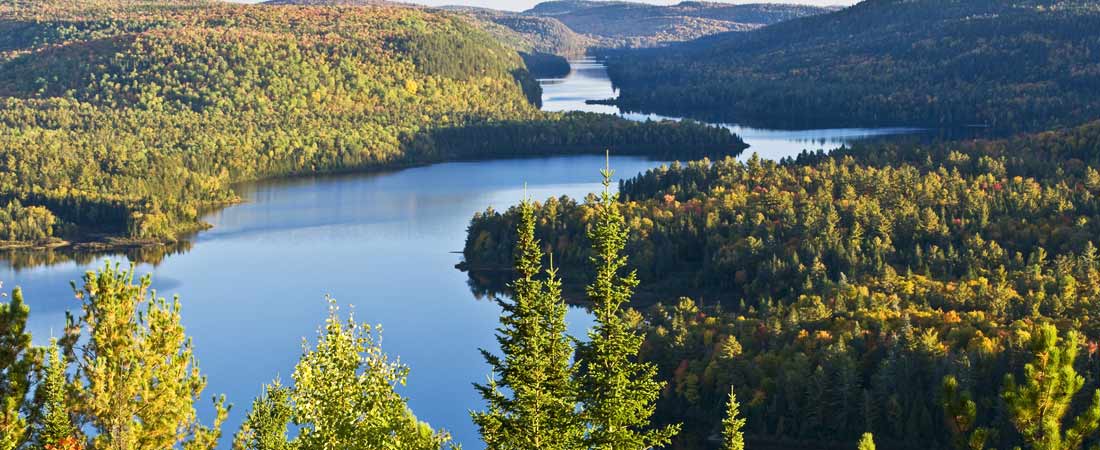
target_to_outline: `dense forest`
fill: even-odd
[[[488,449],[643,449],[667,447],[696,448],[718,435],[722,450],[781,444],[789,448],[936,448],[983,449],[1003,445],[1039,450],[1096,449],[1100,412],[1095,333],[1075,331],[1091,318],[1053,311],[1010,295],[1020,279],[981,291],[980,280],[949,282],[954,289],[1009,303],[1006,311],[972,308],[932,293],[936,276],[886,274],[890,287],[823,276],[824,296],[803,295],[794,303],[770,300],[761,305],[705,308],[686,298],[669,306],[655,305],[643,314],[628,307],[640,282],[625,250],[634,239],[624,207],[631,202],[611,192],[613,170],[605,168],[603,192],[590,200],[591,213],[582,225],[592,257],[585,294],[596,320],[583,341],[567,334],[559,268],[540,240],[538,206],[526,199],[516,209],[512,296],[500,299],[499,349],[481,351],[492,370],[487,382],[473,386],[486,401],[485,410],[470,412]],[[151,279],[108,264],[73,284],[79,311],[67,315],[64,335],[43,347],[34,347],[25,326],[30,312],[18,288],[0,308],[0,450],[215,449],[230,405],[224,396],[213,396],[214,414],[204,425],[194,409],[207,385],[181,322],[181,300],[167,300],[150,291]],[[330,311],[314,342],[306,341],[288,384],[277,379],[264,387],[232,441],[236,450],[303,449],[432,449],[457,448],[447,433],[418,420],[396,388],[406,382],[409,369],[382,351],[380,329],[343,316],[330,298]],[[1069,262],[1073,270],[1092,274],[1086,286],[1069,288],[1075,305],[1091,302],[1099,279],[1094,248]],[[1021,282],[1044,283],[1043,261],[1037,258]]]
[[[540,113],[535,107],[540,91],[518,54],[454,15],[411,8],[251,6],[199,1],[79,2],[36,0],[0,3],[0,203],[11,206],[3,219],[4,240],[43,242],[59,237],[81,240],[122,237],[138,242],[169,241],[205,226],[198,221],[201,211],[238,200],[230,183],[269,177],[428,163],[442,159],[544,153],[554,150],[599,151],[604,143],[586,139],[594,128],[603,137],[612,127],[607,118]],[[690,147],[710,147],[718,153],[738,152],[739,141],[729,133],[671,123],[627,124],[623,128],[669,144],[693,130],[701,132]],[[494,142],[477,133],[485,130],[491,136],[526,120],[548,125],[551,129],[518,142]],[[435,144],[445,135],[449,149]]]
[[[630,232],[627,254],[649,294],[634,305],[643,311],[637,320],[648,336],[643,359],[656,362],[670,388],[658,403],[658,419],[684,422],[695,439],[706,438],[719,424],[725,394],[732,384],[745,404],[749,436],[762,442],[800,444],[851,441],[867,430],[891,448],[949,448],[953,437],[940,432],[946,419],[941,381],[949,374],[974,399],[977,417],[969,425],[995,432],[986,438],[991,449],[1022,444],[999,397],[1004,375],[1022,370],[1033,324],[1051,322],[1080,333],[1078,342],[1089,352],[1075,363],[1093,389],[1098,382],[1100,327],[1100,256],[1095,245],[1100,217],[1100,173],[1096,170],[1100,123],[1003,140],[934,144],[868,144],[827,154],[807,152],[795,160],[705,160],[659,168],[621,182],[622,207]],[[585,268],[592,255],[585,225],[600,208],[592,197],[584,201],[551,198],[535,207],[536,229],[557,264],[567,268]],[[509,268],[519,209],[504,212],[490,210],[476,215],[470,225],[465,252],[467,268]],[[584,279],[562,268],[561,276],[567,285]],[[690,293],[696,300],[668,301]]]
[[[1100,6],[1089,0],[967,1],[941,0],[868,0],[837,12],[786,21],[751,32],[719,34],[665,49],[613,52],[608,61],[610,77],[621,90],[619,105],[628,109],[679,115],[712,115],[761,120],[792,125],[865,126],[872,124],[950,127],[975,125],[1003,131],[1039,131],[1061,126],[1075,126],[1100,116],[1100,70],[1095,57],[1100,48]]]

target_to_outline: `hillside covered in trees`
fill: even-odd
[[[445,7],[445,9],[464,13],[481,21],[481,27],[506,42],[514,42],[520,51],[552,54],[567,57],[578,57],[597,50],[620,48],[637,48],[661,46],[723,32],[751,30],[782,21],[828,12],[834,9],[790,4],[757,4],[735,5],[726,3],[686,1],[673,5],[657,5],[642,3],[614,1],[560,0],[541,3],[523,13],[471,7]]]
[[[1096,248],[1100,216],[1099,123],[1076,128],[999,140],[936,144],[872,144],[780,162],[756,159],[700,161],[660,168],[621,182],[622,210],[630,231],[626,252],[648,295],[639,303],[638,325],[648,336],[642,359],[658,363],[660,378],[671,384],[658,404],[658,418],[683,423],[697,446],[720,425],[726,392],[733,386],[748,418],[747,434],[759,441],[817,448],[854,441],[867,430],[886,448],[950,448],[980,427],[989,433],[985,446],[956,448],[1011,448],[1027,440],[1015,431],[1000,394],[1006,374],[1019,373],[1030,349],[1033,324],[1049,322],[1080,333],[1072,345],[1083,349],[1075,367],[1085,375],[1086,394],[1095,390],[1100,359],[1100,259]],[[576,269],[588,265],[590,241],[584,226],[600,208],[595,200],[550,199],[535,207],[536,232],[559,267]],[[519,209],[478,213],[469,227],[465,255],[469,267],[509,267]],[[944,405],[963,392],[975,402],[969,419],[952,416]],[[948,374],[956,379],[955,394],[943,392],[941,384]],[[1092,403],[1089,396],[1075,399],[1072,412]],[[952,420],[959,420],[957,435],[941,432]],[[561,269],[565,285],[584,280]],[[673,299],[690,294],[696,301]]]
[[[577,33],[597,39],[601,48],[623,48],[652,47],[674,42],[686,41],[715,33],[746,31],[787,20],[828,12],[830,9],[803,5],[775,4],[766,3],[737,5],[727,3],[696,1],[685,1],[671,5],[656,5],[641,3],[613,1],[562,0],[541,3],[523,13],[524,15],[552,18],[561,22]]]
[[[238,200],[231,183],[270,177],[426,163],[444,159],[546,153],[551,145],[555,151],[597,151],[615,142],[585,139],[586,135],[608,139],[617,128],[624,143],[627,132],[667,142],[696,131],[695,143],[722,153],[743,149],[739,140],[725,131],[667,123],[614,127],[603,117],[541,113],[536,108],[540,91],[518,54],[452,14],[385,6],[345,7],[253,6],[196,0],[67,2],[50,0],[23,0],[0,4],[0,201],[5,208],[0,229],[4,245],[43,244],[62,237],[80,240],[126,237],[132,242],[162,242],[203,227],[198,218],[204,210]],[[553,131],[502,142],[487,138],[529,120],[552,127]]]
[[[1095,2],[1083,0],[973,1],[935,0],[868,0],[834,13],[791,20],[750,32],[717,35],[665,49],[618,53],[609,60],[609,74],[622,92],[618,102],[623,108],[681,115],[714,115],[794,125],[865,126],[872,124],[950,127],[976,125],[1003,131],[1039,131],[1055,127],[1077,125],[1097,117],[1100,110],[1100,69],[1095,58],[1100,46],[1095,30],[1100,28],[1100,10]]]

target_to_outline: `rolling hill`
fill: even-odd
[[[686,1],[670,6],[664,6],[630,2],[573,0],[543,2],[528,11],[524,15],[555,18],[576,32],[599,39],[602,47],[650,47],[672,42],[685,41],[712,34],[734,31],[746,31],[786,20],[828,12],[833,9],[799,5],[773,4],[754,4],[740,5],[712,2]]]
[[[1014,2],[995,0],[868,0],[852,7],[828,14],[791,20],[747,33],[729,33],[711,36],[663,50],[618,53],[610,63],[610,74],[622,93],[618,104],[627,108],[681,114],[709,114],[813,124],[840,125],[896,124],[938,126],[978,125],[1001,130],[1031,130],[1077,124],[1100,115],[1100,67],[1094,56],[1100,51],[1100,9],[1095,2],[1076,0],[1038,0]]]
[[[125,237],[118,245],[168,242],[202,227],[201,211],[237,200],[233,183],[272,177],[420,164],[452,158],[511,156],[528,152],[596,150],[637,137],[706,135],[740,149],[733,135],[672,124],[624,124],[622,120],[541,113],[535,106],[540,92],[517,53],[454,14],[392,6],[328,7],[245,5],[189,0],[67,2],[51,0],[0,3],[0,209],[0,229],[20,229],[1,237],[0,246],[40,244],[58,237],[86,241]],[[546,131],[523,135],[500,130],[521,127]]]

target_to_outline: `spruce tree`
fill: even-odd
[[[867,432],[862,435],[857,448],[859,450],[875,450],[876,448],[872,433]]]
[[[1077,450],[1100,426],[1100,390],[1094,391],[1092,399],[1067,428],[1063,422],[1075,395],[1082,389],[1086,380],[1073,369],[1079,345],[1077,331],[1070,331],[1061,340],[1054,325],[1042,324],[1033,331],[1030,342],[1030,349],[1034,356],[1033,361],[1025,365],[1023,383],[1018,383],[1012,374],[1006,375],[1002,395],[1009,419],[1030,449],[1038,450]]]
[[[512,283],[513,299],[498,301],[503,310],[497,338],[503,357],[481,350],[494,375],[486,385],[475,385],[487,403],[488,411],[472,414],[488,450],[515,449],[577,449],[584,432],[582,423],[576,413],[576,393],[573,385],[572,346],[566,331],[565,318],[567,307],[561,297],[561,287],[554,268],[550,267],[545,280],[540,280],[542,252],[535,236],[534,206],[525,198],[520,207],[520,217],[515,255],[516,280]]]
[[[26,323],[29,313],[29,307],[24,303],[21,290],[17,288],[12,293],[10,302],[0,304],[0,450],[13,450],[20,447],[28,440],[30,427],[26,418],[27,404],[26,400],[31,384],[31,378],[36,375],[40,355],[31,345],[31,336],[26,330]]]
[[[69,383],[66,373],[68,366],[67,362],[61,357],[59,348],[56,340],[51,340],[47,353],[47,365],[45,371],[45,376],[40,389],[41,405],[41,423],[38,430],[37,439],[40,449],[57,449],[66,447],[79,440],[79,435],[71,420],[68,398],[68,389]]]
[[[584,417],[589,428],[586,438],[586,448],[602,450],[640,450],[667,445],[680,429],[679,424],[654,429],[649,422],[664,383],[655,380],[656,365],[637,361],[644,337],[623,319],[623,305],[629,301],[638,282],[635,271],[622,275],[628,259],[623,254],[629,234],[618,204],[618,196],[610,191],[613,173],[608,164],[602,172],[604,189],[596,205],[596,219],[588,234],[593,246],[592,264],[596,267],[595,280],[586,289],[597,324],[589,333],[589,342],[580,346],[578,353],[581,366],[578,381]]]
[[[150,291],[151,280],[147,275],[135,284],[133,269],[122,271],[108,263],[99,272],[87,272],[84,278],[84,288],[76,294],[82,301],[82,314],[79,323],[88,333],[80,357],[79,411],[97,431],[92,443],[95,450],[164,450],[182,444],[185,450],[213,449],[220,434],[220,425],[228,413],[223,397],[215,399],[216,416],[211,427],[200,425],[194,404],[206,386],[206,380],[200,373],[191,344],[180,321],[180,303],[178,298],[170,302]]]
[[[745,450],[743,428],[746,422],[744,418],[740,417],[739,406],[734,389],[731,387],[726,409],[726,416],[722,423],[723,425],[723,450]]]

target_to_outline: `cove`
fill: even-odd
[[[477,348],[493,348],[499,309],[491,300],[472,295],[467,274],[455,270],[471,215],[490,206],[502,210],[522,199],[524,182],[533,199],[564,195],[579,197],[597,190],[603,158],[595,155],[448,163],[388,172],[282,180],[246,185],[239,191],[246,201],[206,216],[213,228],[196,236],[186,250],[136,267],[137,274],[152,274],[159,295],[181,297],[183,320],[208,383],[199,413],[209,422],[209,396],[224,393],[235,407],[223,429],[222,448],[226,448],[262,385],[278,377],[288,382],[304,338],[312,340],[326,313],[325,295],[332,295],[345,313],[353,310],[358,320],[384,326],[383,349],[412,368],[408,386],[401,390],[420,419],[448,430],[468,449],[482,448],[468,411],[482,406],[470,383],[484,381],[488,373]],[[65,311],[79,307],[68,284],[108,261],[129,265],[125,254],[93,256],[50,265],[17,266],[9,262],[0,263],[0,278],[6,290],[20,285],[32,310],[29,326],[38,345],[63,331]],[[792,155],[804,148],[832,148],[852,140],[904,132],[896,129],[767,130],[729,125],[741,133],[753,151],[772,158]],[[609,108],[601,105],[586,105],[583,100],[607,98],[613,90],[601,65],[592,61],[577,61],[573,74],[561,80],[543,80],[546,110]],[[626,178],[664,163],[635,157],[612,157],[618,177]],[[582,336],[592,321],[583,309],[572,309],[568,318],[572,334]]]

